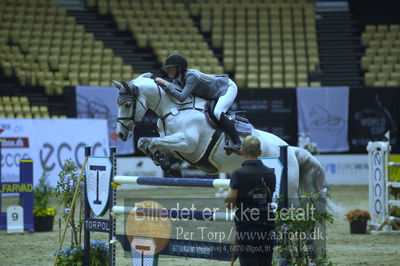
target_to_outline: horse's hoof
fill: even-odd
[[[180,167],[178,163],[176,163],[172,165],[169,171],[170,174],[174,177],[180,178],[182,177],[182,173]]]
[[[147,154],[150,150],[149,147],[150,142],[151,144],[151,140],[152,139],[148,138],[142,137],[144,138],[140,138],[137,145],[140,150]]]

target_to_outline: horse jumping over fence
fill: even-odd
[[[186,102],[180,103],[170,96],[155,83],[151,73],[146,73],[127,83],[113,81],[119,90],[118,105],[118,122],[116,132],[119,138],[125,141],[130,137],[136,124],[140,122],[148,109],[154,111],[159,118],[157,125],[160,137],[143,137],[139,139],[138,147],[158,165],[167,161],[177,162],[186,161],[207,173],[230,173],[240,167],[243,161],[242,157],[236,154],[227,155],[224,149],[225,143],[225,138],[220,129],[216,128],[205,118],[207,114],[207,100],[193,96],[188,97]],[[326,189],[325,175],[322,167],[318,160],[307,151],[301,148],[290,146],[288,150],[288,183],[289,203],[299,207],[298,196],[304,193],[324,193]],[[279,157],[279,147],[288,143],[273,134],[250,127],[250,134],[259,138],[261,143],[262,157]],[[327,198],[328,210],[336,212],[340,209]]]

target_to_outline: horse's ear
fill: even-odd
[[[129,83],[127,83],[123,80],[121,80],[121,83],[123,87],[124,87],[126,91],[133,94],[134,95],[136,95],[136,90],[132,88],[127,84]]]
[[[115,80],[112,80],[112,82],[119,91],[122,87],[122,84]]]

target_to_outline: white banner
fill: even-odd
[[[117,146],[117,153],[122,155],[127,154],[134,154],[134,146],[133,137],[125,142],[118,139],[115,133],[117,121],[118,113],[117,99],[119,90],[114,87],[83,86],[76,86],[76,100],[77,116],[80,118],[93,118],[106,119],[108,124],[109,143],[113,146]]]
[[[368,183],[369,168],[368,163],[368,155],[367,154],[363,155],[318,155],[316,156],[323,166],[325,171],[326,178],[328,185],[367,185]]]
[[[317,143],[319,152],[343,152],[349,150],[348,137],[348,123],[349,91],[349,87],[322,87],[320,88],[297,88],[296,93],[297,97],[298,119],[298,131],[299,135],[309,135],[311,141]]]
[[[107,156],[109,152],[109,146],[106,120],[94,119],[4,119],[0,124],[0,128],[5,129],[0,138],[6,138],[29,139],[29,147],[15,153],[17,149],[7,148],[2,149],[2,176],[14,179],[6,181],[19,181],[19,166],[17,159],[26,154],[29,157],[34,160],[34,184],[36,185],[41,175],[45,172],[49,175],[48,179],[51,185],[56,186],[58,179],[58,174],[61,170],[61,166],[64,160],[70,159],[80,167],[82,166],[84,159],[84,150],[85,146],[92,146],[93,151],[92,155]]]
[[[33,158],[33,153],[32,145],[34,145],[33,136],[34,138],[33,120],[29,119],[1,119],[0,126],[0,131],[2,131],[0,138],[2,139],[1,162],[1,182],[19,182],[19,161],[24,158]]]

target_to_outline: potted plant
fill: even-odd
[[[35,187],[33,192],[34,200],[34,230],[37,232],[52,231],[53,227],[54,217],[56,215],[56,211],[54,207],[48,207],[49,201],[53,193],[53,190],[47,180],[47,176],[45,172],[39,180],[39,184]]]
[[[318,146],[317,143],[313,142],[308,142],[310,143],[305,144],[303,148],[307,150],[313,155],[317,155],[319,154],[318,150]]]
[[[59,258],[56,265],[58,266],[81,265],[84,258],[84,251],[83,246],[79,245],[74,247],[68,247],[61,249]],[[109,258],[109,246],[104,241],[100,240],[90,240],[90,261],[92,262],[89,264],[95,266],[100,265],[107,265]],[[56,256],[56,252],[52,255]]]
[[[347,218],[350,223],[350,233],[355,234],[365,234],[366,232],[367,222],[371,217],[369,212],[365,210],[355,209],[346,213]]]
[[[62,218],[66,223],[69,212],[72,212],[71,217],[72,218],[68,221],[68,225],[71,231],[71,248],[81,245],[81,239],[83,219],[83,208],[80,208],[80,204],[75,204],[74,208],[70,208],[72,204],[73,198],[74,193],[76,186],[79,186],[79,194],[83,194],[83,187],[78,182],[79,177],[78,168],[74,162],[70,160],[65,160],[62,165],[62,169],[58,175],[59,177],[54,193],[58,200],[58,203],[63,207],[64,211]],[[83,200],[81,203],[83,204]]]
[[[276,211],[275,216],[275,233],[271,236],[276,240],[274,250],[277,254],[274,265],[324,265],[328,266],[333,265],[329,258],[324,245],[325,233],[325,225],[328,223],[333,223],[334,220],[332,215],[316,209],[315,204],[322,196],[317,193],[304,193],[299,197],[300,207],[295,208],[292,206],[289,208],[282,208]],[[279,198],[278,201],[281,202],[283,198]],[[318,236],[315,235],[318,231]]]
[[[71,218],[68,223],[71,233],[71,242],[69,246],[61,249],[57,261],[55,265],[59,266],[76,265],[82,265],[84,253],[82,245],[82,235],[84,219],[84,208],[82,207],[84,204],[84,188],[83,183],[79,183],[79,175],[78,168],[74,162],[70,160],[65,160],[62,165],[62,169],[58,176],[59,176],[59,180],[55,189],[54,193],[56,196],[60,205],[64,208],[64,212],[62,216],[64,222],[67,222],[67,218],[69,212],[72,213]],[[107,265],[108,259],[108,254],[109,246],[104,241],[98,240],[91,240],[90,245],[90,265]],[[73,193],[78,185],[78,192],[81,196],[81,204],[75,204],[73,208],[70,208],[73,200]],[[57,255],[55,251],[54,255]]]

